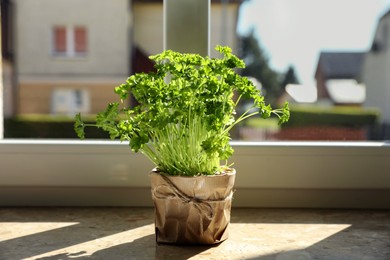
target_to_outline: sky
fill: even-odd
[[[261,47],[268,57],[272,68],[279,72],[284,73],[291,64],[294,68],[300,83],[309,86],[315,84],[314,75],[320,52],[325,51],[366,51],[370,48],[379,18],[390,9],[390,0],[247,0],[241,6],[239,15],[238,34],[246,34],[253,29]]]

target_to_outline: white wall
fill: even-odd
[[[133,4],[134,24],[134,43],[149,55],[157,54],[163,51],[163,8],[162,4],[154,3],[150,3],[142,4],[138,2]]]
[[[108,1],[102,0],[85,0],[81,1],[75,0],[16,0],[16,18],[17,46],[16,50],[18,73],[22,75],[46,75],[61,74],[114,75],[127,75],[129,70],[129,51],[131,47],[129,43],[129,28],[131,20],[129,16],[129,0],[123,0]],[[71,59],[52,57],[52,29],[53,25],[81,25],[87,27],[88,52],[86,57]]]
[[[365,106],[370,107],[376,107],[380,109],[382,121],[384,123],[390,124],[390,72],[389,74],[390,66],[390,17],[384,17],[379,23],[373,40],[378,44],[380,49],[375,52],[368,52],[366,55],[363,67],[363,80],[366,86],[366,97]],[[385,29],[386,25],[388,29]]]

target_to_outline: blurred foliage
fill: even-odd
[[[256,78],[262,85],[262,93],[265,97],[265,100],[273,106],[276,107],[276,103],[279,97],[284,93],[284,89],[287,84],[300,84],[294,68],[291,64],[285,73],[280,73],[272,69],[269,64],[270,62],[266,52],[260,45],[259,41],[254,34],[253,30],[247,35],[241,36],[240,39],[241,48],[240,53],[240,57],[245,61],[246,67],[242,71],[242,75]]]
[[[290,108],[290,119],[283,127],[309,126],[318,125],[336,126],[355,127],[373,126],[377,125],[380,115],[379,110],[353,106],[342,106],[324,107],[312,105],[296,105]]]
[[[283,88],[284,88],[289,84],[299,84],[299,81],[296,75],[294,67],[290,65],[285,73],[281,83]]]
[[[33,115],[26,115],[18,117],[4,119],[4,138],[36,138],[59,139],[79,139],[73,129],[74,121],[74,117],[61,116],[41,115],[35,114]],[[110,137],[100,129],[88,129],[88,134],[91,138],[95,138],[99,139],[104,138],[108,139]],[[86,121],[94,122],[94,117],[90,116],[86,116]]]
[[[367,127],[376,127],[380,117],[379,110],[360,107],[338,106],[340,107],[324,107],[313,105],[290,105],[290,111],[291,115],[289,121],[282,126],[282,128],[308,126],[318,125],[323,126]],[[40,138],[67,139],[71,138],[78,139],[73,129],[74,117],[42,115],[28,115],[18,117],[5,119],[5,138]],[[259,117],[251,117],[243,124],[238,125],[237,127],[244,125],[248,127],[268,129],[278,129],[278,118],[270,118],[266,120]],[[96,128],[90,128],[86,130],[89,137],[97,139],[109,139],[109,136],[101,130]],[[94,122],[94,115],[85,115],[84,117],[87,122]]]

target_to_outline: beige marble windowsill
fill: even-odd
[[[390,211],[289,209],[255,209],[233,208],[229,239],[216,246],[185,246],[157,245],[154,238],[153,208],[59,208],[55,207],[37,208],[0,208],[0,259],[390,259]]]

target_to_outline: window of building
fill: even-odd
[[[88,91],[84,89],[61,88],[57,88],[52,92],[51,109],[51,113],[54,115],[68,115],[73,117],[75,114],[80,112],[85,113],[90,113],[90,96]]]
[[[87,54],[87,29],[83,26],[55,26],[53,29],[53,53],[54,55],[71,57],[83,55]]]

